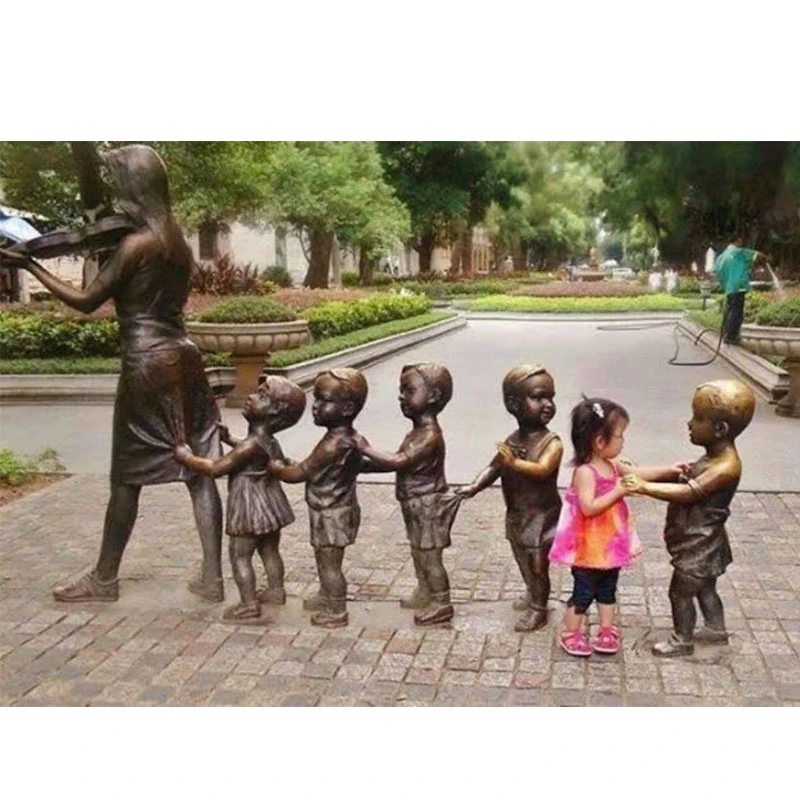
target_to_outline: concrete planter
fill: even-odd
[[[236,371],[236,384],[232,392],[226,396],[226,405],[234,407],[243,407],[246,397],[257,389],[259,376],[270,352],[295,348],[310,342],[308,323],[304,320],[286,322],[251,324],[186,322],[187,334],[200,350],[207,352],[223,352],[231,355]]]
[[[741,345],[762,356],[782,356],[786,358],[784,366],[789,376],[789,391],[776,405],[776,413],[782,416],[800,418],[800,328],[775,327],[746,324],[741,327]]]

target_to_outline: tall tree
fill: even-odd
[[[430,272],[433,248],[437,245],[451,242],[460,223],[466,223],[465,232],[480,221],[493,201],[504,208],[510,202],[515,173],[507,157],[507,145],[503,143],[465,142],[382,142],[379,146],[389,182],[393,185],[401,201],[408,207],[411,217],[412,243],[419,254],[421,273]],[[462,246],[462,252],[470,251],[466,269],[471,269],[471,241],[469,247]]]
[[[304,284],[312,288],[328,287],[330,256],[336,234],[346,241],[363,246],[366,257],[382,252],[393,243],[399,244],[408,231],[407,213],[384,180],[382,167],[375,144],[371,142],[287,142],[279,144],[269,160],[267,186],[275,216],[290,222],[309,237],[309,267]]]

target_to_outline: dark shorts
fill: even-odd
[[[602,604],[614,604],[616,600],[616,590],[620,569],[595,569],[579,567],[572,567],[571,571],[573,576],[573,592],[568,601],[568,606],[573,606],[577,614],[584,614],[595,600]]]

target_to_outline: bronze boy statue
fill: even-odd
[[[295,424],[302,416],[306,403],[305,396],[300,387],[284,377],[269,376],[254,394],[249,396],[242,414],[249,423],[246,439],[236,441],[223,426],[221,439],[235,449],[219,459],[212,460],[195,456],[187,444],[175,448],[175,459],[194,471],[213,477],[229,474],[226,532],[230,539],[229,551],[234,579],[239,590],[241,603],[225,610],[224,619],[236,620],[261,617],[261,602],[285,605],[284,566],[279,551],[281,528],[293,522],[295,517],[279,481],[267,471],[267,465],[274,460],[284,461],[285,457],[274,434]],[[261,558],[267,575],[267,586],[257,592],[252,557],[257,550]]]
[[[368,460],[365,471],[396,471],[396,497],[400,503],[409,541],[418,584],[411,597],[401,600],[401,607],[417,609],[413,619],[417,625],[431,625],[451,620],[454,612],[450,597],[449,579],[442,560],[442,550],[450,545],[450,532],[461,496],[448,494],[448,486],[445,476],[445,442],[437,417],[452,397],[452,378],[446,367],[435,363],[421,363],[404,366],[401,372],[399,401],[402,414],[412,420],[413,425],[396,454],[382,453],[370,447],[363,437],[359,440],[359,450]]]
[[[648,482],[630,473],[622,482],[635,492],[669,502],[664,533],[665,541],[674,570],[669,589],[674,631],[670,638],[653,646],[654,655],[664,657],[693,654],[696,613],[694,602],[696,597],[706,625],[701,638],[716,643],[727,643],[723,605],[716,588],[716,580],[733,560],[725,526],[730,504],[740,481],[741,462],[734,443],[735,439],[750,423],[755,410],[755,396],[751,389],[737,380],[717,380],[700,385],[695,391],[692,402],[693,417],[688,424],[691,443],[705,447],[706,454],[694,463],[687,465],[679,483]]]
[[[527,597],[514,605],[515,609],[528,612],[514,625],[517,631],[534,631],[546,625],[550,587],[548,554],[553,541],[562,503],[557,488],[557,477],[564,449],[558,436],[548,430],[547,425],[555,414],[553,377],[541,366],[520,365],[509,371],[502,383],[504,404],[509,413],[516,417],[519,427],[498,448],[498,452],[488,466],[478,475],[470,486],[460,489],[460,493],[470,497],[483,490],[500,477],[506,506],[506,534],[527,588]]]
[[[327,432],[304,461],[294,466],[271,461],[268,469],[283,481],[306,484],[306,499],[309,509],[311,545],[314,549],[320,583],[319,595],[304,601],[304,609],[318,611],[310,618],[313,625],[333,628],[347,625],[346,595],[347,583],[342,571],[344,548],[355,541],[360,521],[360,510],[356,493],[356,481],[362,458],[356,447],[358,435],[351,425],[366,401],[368,389],[366,380],[361,372],[349,367],[319,373],[315,381],[312,411],[315,424],[328,428]]]

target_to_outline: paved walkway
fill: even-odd
[[[490,489],[462,506],[446,558],[458,611],[452,626],[420,631],[396,602],[415,582],[400,514],[389,486],[366,484],[358,488],[364,517],[358,540],[347,552],[345,570],[349,581],[351,625],[331,633],[311,627],[299,601],[315,589],[313,559],[307,540],[307,518],[300,487],[288,487],[298,521],[286,529],[282,546],[290,596],[287,607],[269,610],[270,622],[234,626],[221,622],[221,607],[198,600],[184,588],[200,551],[187,493],[180,485],[149,487],[143,493],[140,518],[123,564],[119,603],[63,606],[50,599],[52,586],[81,574],[95,560],[108,488],[104,477],[80,474],[0,509],[0,703],[12,705],[798,705],[800,695],[800,494],[738,494],[729,526],[735,561],[720,583],[733,642],[727,647],[699,647],[693,658],[659,662],[650,655],[648,644],[670,629],[667,589],[670,571],[660,534],[665,506],[645,498],[631,501],[647,552],[623,577],[619,594],[625,650],[616,656],[576,661],[560,651],[555,641],[570,583],[565,569],[553,568],[552,619],[545,631],[523,635],[514,633],[510,602],[523,588],[502,533],[503,506],[499,489]],[[228,602],[236,596],[226,564]]]
[[[398,408],[397,387],[401,366],[410,361],[437,360],[446,364],[454,375],[454,398],[440,417],[448,447],[447,476],[454,483],[468,483],[493,455],[495,443],[513,430],[514,422],[503,408],[500,387],[504,373],[516,363],[541,361],[552,371],[556,382],[558,411],[551,427],[569,447],[569,411],[583,393],[605,395],[626,406],[633,419],[626,435],[626,454],[641,463],[667,463],[695,458],[701,453],[689,443],[686,426],[693,389],[701,381],[734,376],[728,365],[718,362],[703,368],[671,367],[666,364],[675,347],[670,327],[631,331],[597,331],[597,322],[470,321],[466,328],[394,356],[366,370],[371,394],[356,426],[380,449],[395,449],[409,427]],[[108,475],[112,406],[1,406],[0,411],[0,446],[26,453],[54,446],[71,472]],[[740,489],[756,491],[800,491],[800,466],[796,454],[800,447],[800,420],[780,418],[766,401],[759,399],[754,421],[739,441],[745,469]],[[286,454],[296,458],[308,454],[321,435],[307,411],[300,423],[280,436]],[[223,416],[235,434],[244,433],[244,423],[238,410],[224,409]],[[681,339],[681,357],[703,359],[707,354]],[[560,480],[561,486],[569,482],[569,469],[565,463]]]

